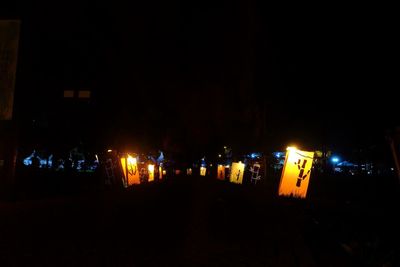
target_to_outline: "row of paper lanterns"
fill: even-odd
[[[288,196],[300,198],[305,198],[307,193],[311,172],[314,154],[314,152],[302,151],[292,147],[288,147],[287,149],[285,161],[279,186],[279,195],[284,196]],[[140,184],[140,176],[143,171],[147,172],[149,182],[154,181],[156,173],[158,175],[157,179],[162,179],[165,174],[166,176],[166,170],[163,170],[162,166],[158,166],[158,172],[155,172],[156,165],[152,164],[147,164],[147,170],[138,168],[138,164],[136,158],[127,154],[120,158],[120,161],[124,176],[126,185]],[[231,169],[229,179],[230,182],[238,184],[242,184],[245,164],[241,162],[233,162],[230,167]],[[226,166],[222,165],[218,165],[217,172],[217,178],[223,180],[225,179],[225,170]],[[207,171],[206,166],[200,166],[200,175],[205,176]],[[192,170],[190,167],[187,171],[187,175],[192,175]],[[251,178],[260,178],[257,175]]]
[[[125,185],[128,186],[141,183],[141,175],[146,173],[149,182],[155,181],[156,170],[155,172],[156,164],[147,164],[147,169],[143,168],[139,168],[137,158],[132,156],[128,154],[124,154],[120,159],[121,167],[125,181]],[[161,180],[166,173],[162,166],[158,166],[157,178]]]

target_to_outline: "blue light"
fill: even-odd
[[[333,163],[338,163],[339,162],[339,158],[337,157],[332,157],[331,160]]]
[[[23,160],[23,164],[26,166],[32,165],[32,162],[31,157],[28,157]]]
[[[253,159],[261,157],[261,154],[256,152],[255,152],[253,153],[252,153],[248,156],[251,156],[249,157]]]

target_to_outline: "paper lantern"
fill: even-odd
[[[192,170],[193,169],[189,168],[186,170],[187,174],[188,175],[192,175]]]
[[[126,157],[121,157],[120,159],[123,172],[125,180],[125,185],[127,186],[135,184],[140,184],[139,173],[137,163],[137,159],[129,155],[124,156]]]
[[[237,162],[233,162],[232,165],[231,173],[230,178],[230,182],[240,184],[242,184],[243,180],[244,166],[244,164],[240,162],[236,163]]]
[[[159,166],[159,179],[161,180],[163,177],[163,171],[161,166]]]
[[[162,171],[163,176],[165,176],[167,173],[167,171],[165,170]]]
[[[148,180],[149,182],[154,181],[154,167],[156,167],[152,164],[149,164],[148,167]]]
[[[293,147],[288,147],[279,187],[279,195],[284,196],[291,196],[299,198],[305,198],[310,178],[312,165],[313,162],[314,152],[310,152],[298,150]]]
[[[202,176],[206,176],[206,167],[200,167],[200,175]]]
[[[251,179],[250,179],[252,183],[256,184],[260,179],[261,181],[261,175],[259,175],[260,170],[261,166],[259,163],[254,163],[252,167],[250,167]]]
[[[218,170],[217,177],[217,178],[221,180],[225,180],[225,166],[221,165],[218,165],[217,172]]]

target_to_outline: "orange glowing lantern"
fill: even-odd
[[[218,172],[217,174],[217,178],[221,180],[225,180],[225,166],[223,165],[218,165],[217,172]]]
[[[125,180],[125,185],[127,186],[135,184],[140,184],[139,173],[137,163],[137,159],[128,154],[124,157],[121,157],[120,159],[123,172]]]
[[[240,184],[242,184],[243,181],[244,165],[243,163],[239,161],[238,163],[234,162],[233,161],[232,166],[230,178],[230,182]]]
[[[163,176],[165,176],[167,173],[167,171],[165,170],[162,171]]]
[[[192,175],[192,169],[190,168],[189,167],[186,171],[187,175]]]
[[[206,169],[207,171],[206,167],[200,167],[200,175],[202,176],[206,176]]]
[[[161,166],[159,166],[159,179],[161,180],[163,177],[163,171]]]
[[[148,167],[148,180],[149,182],[154,181],[154,167],[156,167],[152,164],[149,164]]]
[[[279,196],[291,196],[299,198],[305,198],[307,192],[311,171],[314,154],[314,152],[310,152],[298,150],[293,147],[288,147],[287,150],[284,167],[282,173],[281,179],[279,187]]]

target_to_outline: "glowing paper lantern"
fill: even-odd
[[[159,166],[159,179],[161,180],[163,177],[163,171],[161,166]]]
[[[148,167],[148,178],[149,176],[148,180],[149,182],[154,181],[154,167],[156,167],[152,164],[149,164]]]
[[[193,169],[189,168],[185,171],[187,171],[187,175],[192,175],[192,170]]]
[[[240,162],[236,163],[237,162],[233,162],[232,165],[231,173],[230,178],[230,182],[240,184],[242,184],[243,180],[244,166],[244,164]]]
[[[206,176],[206,167],[200,167],[200,175],[202,176]]]
[[[255,184],[257,183],[257,181],[261,180],[261,175],[259,175],[260,170],[261,166],[259,163],[254,163],[252,167],[250,167],[251,178],[251,182]]]
[[[218,170],[217,177],[217,178],[221,180],[225,180],[225,166],[221,165],[218,165],[217,172]]]
[[[308,186],[311,172],[312,165],[314,154],[314,152],[310,152],[298,150],[292,147],[288,147],[284,166],[282,173],[279,189],[279,195],[286,196],[293,196],[299,198],[305,198],[306,196]]]
[[[125,179],[125,180],[127,186],[135,184],[140,184],[139,173],[137,163],[137,159],[129,155],[125,156],[127,157],[121,157],[121,159],[120,159],[123,172]]]
[[[166,170],[163,170],[162,173],[164,176],[168,173],[167,172]]]

